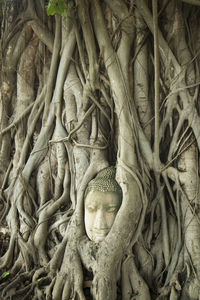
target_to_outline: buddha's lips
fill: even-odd
[[[94,233],[96,237],[97,236],[102,237],[100,236],[104,237],[108,234],[108,230],[106,229],[99,230],[93,229],[93,235]]]

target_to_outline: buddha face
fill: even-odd
[[[85,201],[84,219],[86,232],[89,239],[97,243],[101,242],[106,236],[109,232],[114,222],[117,213],[121,205],[121,195],[116,192],[110,192],[90,191],[87,195]]]

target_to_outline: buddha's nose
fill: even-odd
[[[102,209],[98,209],[96,213],[95,221],[94,224],[94,228],[100,230],[107,229],[107,225],[105,213]]]

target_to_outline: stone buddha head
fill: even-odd
[[[115,167],[108,167],[99,172],[95,178],[89,182],[86,190],[84,204],[84,220],[86,233],[89,239],[97,243],[101,242],[106,237],[110,230],[114,222],[117,213],[121,205],[122,199],[122,192],[121,188],[115,179],[116,170]]]

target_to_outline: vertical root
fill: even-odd
[[[61,263],[62,263],[64,254],[67,241],[68,237],[66,234],[63,240],[59,246],[58,247],[51,261],[50,262],[50,266],[49,264],[50,270],[50,271],[53,275],[54,273],[57,269],[60,269]]]
[[[16,237],[15,236],[11,236],[9,247],[7,251],[4,256],[0,259],[1,268],[3,269],[5,268],[9,269],[12,264],[13,260],[15,244]]]
[[[70,286],[70,282],[66,280],[65,284],[64,285],[62,296],[61,300],[62,298],[62,300],[66,300],[70,298],[71,291]]]
[[[135,265],[132,254],[131,256],[130,254],[124,262],[123,261],[122,271],[125,275],[126,279],[128,278],[129,282],[128,286],[129,294],[127,292],[124,288],[127,288],[127,282],[125,283],[124,280],[121,284],[126,283],[125,284],[124,286],[122,285],[123,295],[125,293],[126,298],[124,298],[128,300],[128,299],[132,300],[133,295],[135,299],[140,300],[149,300],[151,299],[148,287],[144,280],[140,275]]]
[[[58,274],[56,278],[56,280],[55,284],[53,288],[52,297],[53,300],[61,300],[62,298],[62,294],[64,282],[64,279],[62,275]]]
[[[180,295],[179,294],[173,285],[172,287],[169,300],[178,300]]]
[[[51,282],[46,288],[45,290],[46,296],[46,300],[51,300],[52,298],[52,292],[55,284],[56,278],[57,277],[54,277]]]

